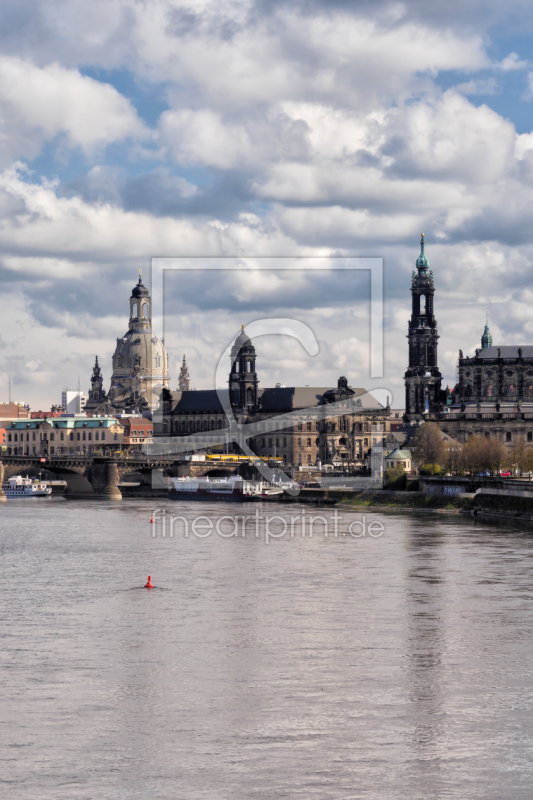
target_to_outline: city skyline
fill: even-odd
[[[99,354],[106,380],[114,341],[124,325],[124,304],[133,276],[155,256],[206,256],[339,255],[384,257],[385,277],[387,379],[397,395],[406,363],[409,286],[420,230],[424,228],[437,291],[436,312],[441,334],[439,360],[444,384],[453,382],[458,349],[473,352],[481,336],[487,309],[495,343],[527,344],[533,332],[529,309],[533,251],[529,220],[532,152],[533,64],[528,57],[533,39],[533,12],[524,2],[469,4],[370,3],[312,2],[311,7],[247,1],[188,5],[179,1],[142,4],[111,0],[89,15],[82,3],[8,2],[0,9],[0,115],[3,121],[0,155],[0,271],[4,292],[4,312],[0,335],[0,394],[7,399],[10,375],[13,397],[34,405],[56,403],[62,385],[88,385],[94,356]],[[330,375],[317,363],[316,381],[327,382],[346,370],[346,352],[328,352]],[[295,382],[305,384],[308,366],[295,358],[284,367]],[[170,373],[176,380],[187,339],[171,353]],[[306,298],[304,309],[324,309],[320,286]],[[197,353],[200,365],[208,358],[210,343],[206,339]],[[367,296],[361,296],[356,311],[364,316]],[[268,302],[254,309],[257,316],[267,315]]]

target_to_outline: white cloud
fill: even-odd
[[[526,60],[521,60],[515,52],[511,52],[511,53],[495,66],[503,71],[507,71],[522,70],[527,68],[530,66],[530,62]]]
[[[454,87],[455,91],[459,92],[465,95],[492,95],[497,93],[500,88],[495,78],[488,78],[490,79],[471,80],[467,82],[459,84]]]
[[[131,137],[142,138],[147,136],[148,132],[138,117],[131,103],[112,86],[83,75],[76,69],[67,69],[56,63],[40,68],[30,62],[15,58],[3,56],[0,60],[0,110],[4,123],[4,149],[8,155],[35,155],[43,141],[52,139],[58,134],[64,134],[69,146],[78,146],[86,151]]]

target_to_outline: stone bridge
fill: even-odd
[[[120,482],[125,475],[135,472],[140,474],[146,487],[163,487],[166,481],[166,476],[198,476],[215,472],[221,475],[221,470],[228,475],[244,467],[249,466],[249,462],[229,463],[222,461],[195,462],[166,459],[151,459],[144,457],[107,457],[70,455],[72,456],[3,456],[0,465],[0,487],[13,475],[23,475],[29,471],[45,470],[55,474],[59,480],[64,480],[67,485],[66,496],[75,499],[121,499]]]

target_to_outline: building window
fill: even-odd
[[[74,439],[74,432],[70,432],[69,437],[71,441]]]
[[[512,440],[512,435],[510,431],[509,430],[506,434],[506,441],[509,442]]]
[[[114,435],[114,440],[117,441],[118,439],[118,435],[116,432]]]
[[[95,433],[95,440],[98,441],[99,439],[99,433],[97,430]]]
[[[36,439],[36,435],[34,432],[32,435],[32,440],[35,441]]]
[[[53,455],[55,451],[54,447],[53,446],[50,448],[50,452],[52,456]]]
[[[262,438],[261,442],[261,446],[264,447],[265,447],[265,438]]]
[[[313,423],[309,422],[307,424],[307,431],[311,431],[312,429],[312,424]]]
[[[88,435],[88,440],[91,441],[92,439],[92,432],[89,432]]]
[[[533,434],[530,430],[527,434],[527,441],[529,442],[533,441]]]
[[[279,447],[279,438],[277,438],[276,437],[275,442],[276,447]]]
[[[105,433],[103,430],[101,438],[103,442],[105,439]]]
[[[10,432],[8,435],[8,441],[11,442],[12,440],[12,435]]]
[[[368,445],[368,438],[365,438],[364,441],[364,446],[367,447]]]
[[[77,435],[77,441],[80,441],[80,433],[78,430]]]
[[[311,440],[312,442],[311,438],[307,438],[307,446],[311,446]]]
[[[60,434],[60,440],[63,441],[64,439],[64,434],[62,431]]]
[[[283,447],[286,447],[287,445],[287,440],[285,436],[283,439]]]
[[[301,448],[302,444],[302,440],[300,436],[298,439],[298,446],[300,446]]]
[[[272,440],[273,439],[269,438],[268,443],[268,447],[271,448],[272,446]]]
[[[18,436],[15,432],[14,437],[14,441],[17,442],[18,440]]]
[[[50,434],[50,441],[54,441],[55,437],[55,435],[52,431]]]
[[[311,465],[311,454],[308,454],[307,457],[307,464]]]
[[[298,431],[302,431],[302,423],[298,423],[297,428]]]
[[[83,441],[86,441],[86,433],[84,430],[82,435]]]

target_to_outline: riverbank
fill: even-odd
[[[362,509],[379,512],[405,510],[444,513],[458,513],[471,511],[473,507],[471,498],[432,493],[416,492],[364,492],[341,501],[340,506],[347,508]]]

